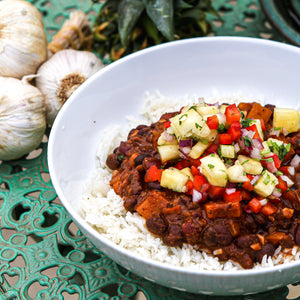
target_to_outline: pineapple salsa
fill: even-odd
[[[279,108],[272,105],[263,106],[258,103],[218,104],[210,105],[200,100],[197,104],[182,107],[179,112],[167,113],[162,116],[159,121],[149,126],[141,125],[130,131],[127,141],[123,141],[107,159],[107,166],[113,170],[110,186],[124,199],[124,206],[128,211],[136,212],[145,218],[147,229],[152,233],[161,237],[164,243],[169,246],[181,246],[184,242],[193,245],[198,249],[209,251],[223,261],[232,260],[238,263],[244,268],[252,268],[255,262],[260,262],[264,256],[272,256],[278,247],[290,249],[300,244],[300,156],[299,111],[291,109]]]

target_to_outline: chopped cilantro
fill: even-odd
[[[270,176],[268,173],[263,182],[266,186],[270,181]]]
[[[246,160],[240,164],[242,165],[246,164],[249,160],[248,158],[247,160]]]
[[[215,166],[211,164],[208,164],[208,167],[211,169],[213,169]]]
[[[202,127],[202,126],[197,123],[195,123],[195,127],[200,129],[201,131]]]
[[[197,111],[196,106],[192,106],[188,109],[191,110],[191,109]]]
[[[242,123],[242,127],[247,128],[245,127],[249,127],[251,122],[252,122],[252,119],[248,118],[244,119],[246,120],[242,120],[241,125]]]
[[[218,132],[221,133],[223,133],[225,129],[225,125],[223,124],[219,124],[218,128]]]
[[[244,138],[243,136],[245,143],[245,145],[248,147],[253,144],[252,139],[249,137],[245,136]]]

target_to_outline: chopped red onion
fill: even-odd
[[[288,169],[289,174],[293,176],[294,174],[295,176],[295,167],[291,166],[289,166]]]
[[[225,125],[226,123],[226,117],[224,113],[220,113],[216,114],[217,118],[218,116],[219,124],[221,124]]]
[[[205,103],[209,106],[215,106],[219,109],[221,106],[218,102],[214,103]]]
[[[289,133],[286,128],[282,127],[282,132],[284,136],[287,136]]]
[[[276,173],[278,170],[275,165],[275,162],[273,161],[268,161],[270,162],[266,162],[266,166],[269,172],[274,173]]]
[[[192,201],[194,202],[198,202],[201,201],[202,197],[202,193],[201,193],[195,189],[193,189]]]
[[[270,131],[270,135],[277,136],[279,136],[280,132],[280,128],[279,130],[274,130],[274,129],[273,127]]]
[[[293,185],[294,185],[294,183],[289,177],[285,175],[282,175],[279,177],[283,180],[287,182],[287,186],[290,187]]]
[[[234,145],[235,153],[238,153],[240,151],[240,147],[238,143],[235,143]]]
[[[282,194],[276,187],[272,193],[272,197],[273,196],[276,198],[280,198]]]
[[[257,148],[253,148],[250,153],[250,157],[253,158],[257,159],[261,159],[260,149]]]
[[[262,142],[258,139],[254,139],[252,140],[253,144],[253,148],[256,148],[261,150],[264,149]]]
[[[260,202],[262,206],[266,205],[268,202],[268,200],[267,199],[263,199],[258,201]]]
[[[162,134],[162,139],[167,142],[173,142],[175,139],[174,135],[171,134],[166,131],[165,130]]]
[[[226,188],[225,193],[229,195],[235,192],[236,192],[236,188]]]
[[[253,176],[255,177],[250,181],[251,185],[254,185],[258,180],[261,176],[262,175],[255,175],[257,176]]]
[[[192,147],[192,139],[183,139],[179,141],[179,148]]]
[[[255,133],[254,131],[248,130],[244,128],[241,129],[242,135],[244,137],[248,137],[252,139],[253,139],[253,137]]]
[[[292,167],[297,168],[299,166],[300,162],[300,156],[297,154],[296,154],[291,161],[291,166],[294,166]]]
[[[236,183],[228,182],[226,186],[226,188],[231,189],[235,189],[236,188],[238,184]]]

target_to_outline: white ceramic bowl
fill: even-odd
[[[78,204],[80,197],[80,186],[96,166],[95,155],[101,131],[110,124],[125,122],[125,115],[138,114],[145,91],[160,91],[167,96],[194,94],[201,96],[210,96],[216,90],[226,94],[241,93],[248,95],[262,96],[267,103],[280,103],[286,107],[295,107],[300,102],[300,49],[296,47],[260,39],[227,37],[214,37],[183,40],[164,44],[147,49],[128,56],[102,69],[79,88],[70,98],[60,111],[51,130],[48,147],[48,160],[51,179],[59,198],[77,225],[93,244],[122,266],[146,278],[166,286],[196,293],[227,295],[255,293],[272,289],[300,280],[300,261],[261,270],[226,271],[194,271],[140,258],[103,237],[83,220],[78,212]]]

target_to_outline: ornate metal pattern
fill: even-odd
[[[65,299],[135,299],[142,294],[148,299],[206,299],[225,300],[229,297],[210,297],[184,293],[160,286],[141,278],[119,266],[94,247],[81,233],[76,227],[57,198],[49,177],[46,158],[47,148],[47,142],[43,142],[39,149],[22,159],[8,162],[0,162],[0,299],[50,299],[54,300]],[[260,37],[266,33],[270,39],[283,40],[280,36],[270,28],[266,27],[264,17],[259,8],[258,0],[232,1],[215,0],[215,5],[224,18],[222,22],[211,16],[215,35],[238,35]],[[99,8],[99,4],[92,6],[90,1],[80,1],[62,0],[30,0],[42,12],[49,41],[54,33],[59,29],[64,19],[68,17],[71,10],[80,9],[88,13],[92,23]],[[289,293],[288,286],[274,291],[251,296],[238,296],[229,298],[236,300],[267,299],[286,299]]]

